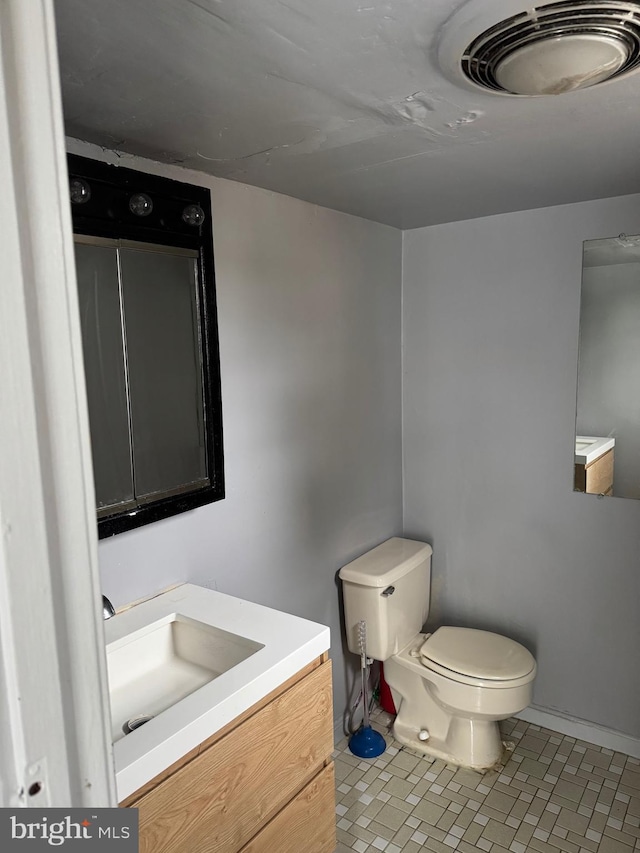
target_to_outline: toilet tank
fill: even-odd
[[[350,651],[359,654],[358,625],[361,620],[366,621],[367,653],[369,657],[383,661],[402,649],[422,628],[428,616],[430,599],[431,546],[422,542],[399,538],[392,538],[343,567],[339,573],[343,586],[346,635]]]

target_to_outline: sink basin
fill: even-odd
[[[330,648],[330,632],[326,626],[192,584],[182,584],[119,612],[104,623],[114,759],[118,801],[121,802],[257,703]],[[124,736],[122,725],[143,715],[152,719]]]
[[[141,716],[152,717],[167,709],[262,649],[262,644],[183,615],[175,613],[157,621],[111,645],[107,651],[107,659],[112,725],[112,735],[114,743],[125,736],[123,726]]]

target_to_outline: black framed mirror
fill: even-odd
[[[99,536],[103,538],[224,498],[221,392],[210,193],[206,189],[69,154],[68,163],[77,277],[91,436]]]

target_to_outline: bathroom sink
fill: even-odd
[[[615,445],[615,438],[611,437],[581,436],[576,436],[574,463],[582,465],[588,465],[601,456]]]
[[[264,645],[179,614],[172,614],[166,618],[153,623],[108,648],[107,659],[113,742],[128,734],[128,725],[132,729],[170,707],[260,650]]]
[[[329,649],[330,635],[328,627],[285,613],[192,584],[182,584],[119,612],[104,622],[112,735],[118,802],[122,801],[215,734]],[[131,722],[132,731],[125,736],[122,725]],[[141,716],[149,721],[138,726]]]

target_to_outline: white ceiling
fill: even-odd
[[[640,74],[582,91],[547,98],[513,98],[472,91],[448,81],[439,69],[436,56],[439,35],[447,18],[464,4],[461,0],[372,0],[55,0],[66,125],[68,134],[92,142],[266,188],[349,213],[404,228],[640,191]]]

